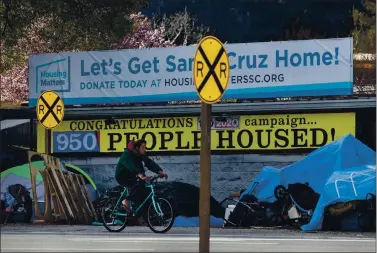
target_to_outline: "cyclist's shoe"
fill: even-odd
[[[132,210],[131,209],[124,206],[124,205],[120,205],[122,206],[119,206],[119,210],[120,212],[124,212],[128,214],[131,214],[132,212]]]

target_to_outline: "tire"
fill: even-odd
[[[154,218],[150,216],[154,213],[155,213],[155,209],[153,203],[154,202],[151,202],[148,208],[147,213],[147,219],[148,227],[155,233],[165,233],[171,229],[174,223],[175,217],[173,208],[169,201],[163,198],[158,198],[157,197],[156,202],[160,203],[161,209],[163,209],[163,212],[166,213],[165,206],[170,210],[171,215],[170,219],[170,223],[163,229],[162,230],[158,230],[152,225],[151,220]],[[164,203],[163,205],[161,204]]]
[[[110,232],[120,232],[124,230],[127,224],[128,219],[125,217],[120,217],[125,220],[124,221],[122,225],[117,229],[113,229],[106,221],[108,217],[109,218],[106,214],[107,214],[113,210],[116,203],[118,199],[117,198],[114,198],[110,199],[105,203],[101,209],[101,216],[104,227]]]
[[[106,203],[110,198],[106,196],[104,197],[102,197],[93,202],[93,205],[96,213],[99,218],[99,222],[103,222],[102,217],[102,207],[105,206]]]
[[[287,192],[287,188],[286,190],[285,186],[281,185],[278,185],[274,190],[274,195],[277,200],[282,200],[284,199],[284,195],[283,197],[282,192],[283,194]]]

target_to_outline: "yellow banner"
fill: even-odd
[[[212,150],[278,150],[287,149],[318,148],[348,134],[355,134],[355,113],[327,113],[323,114],[296,114],[241,116],[234,116],[222,119],[212,118],[211,145]],[[200,117],[172,117],[170,118],[147,118],[139,119],[135,118],[119,119],[109,123],[104,120],[89,120],[63,121],[52,133],[52,153],[71,152],[122,152],[130,140],[142,138],[147,139],[147,148],[151,151],[200,151]],[[45,138],[40,127],[38,130],[38,149],[44,149]]]

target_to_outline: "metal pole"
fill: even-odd
[[[50,155],[51,153],[51,132],[53,132],[49,129],[45,129],[45,154]]]
[[[32,118],[30,118],[29,125],[29,138],[30,136],[29,143],[30,151],[34,151],[36,150],[35,146],[34,137],[35,137],[34,132],[34,119]]]
[[[211,185],[211,147],[210,142],[211,138],[211,123],[212,105],[201,102],[201,140],[200,163],[200,200],[199,205],[200,227],[199,234],[200,238],[199,243],[199,249],[201,253],[205,253],[209,252],[210,244],[210,207]]]

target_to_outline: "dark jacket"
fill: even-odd
[[[116,167],[115,177],[118,182],[121,182],[128,179],[134,178],[140,173],[145,174],[144,168],[142,162],[144,161],[145,166],[152,172],[158,173],[162,170],[159,165],[152,160],[147,157],[147,155],[141,155],[135,150],[134,146],[135,142],[131,141],[127,146],[127,147],[121,156]]]

